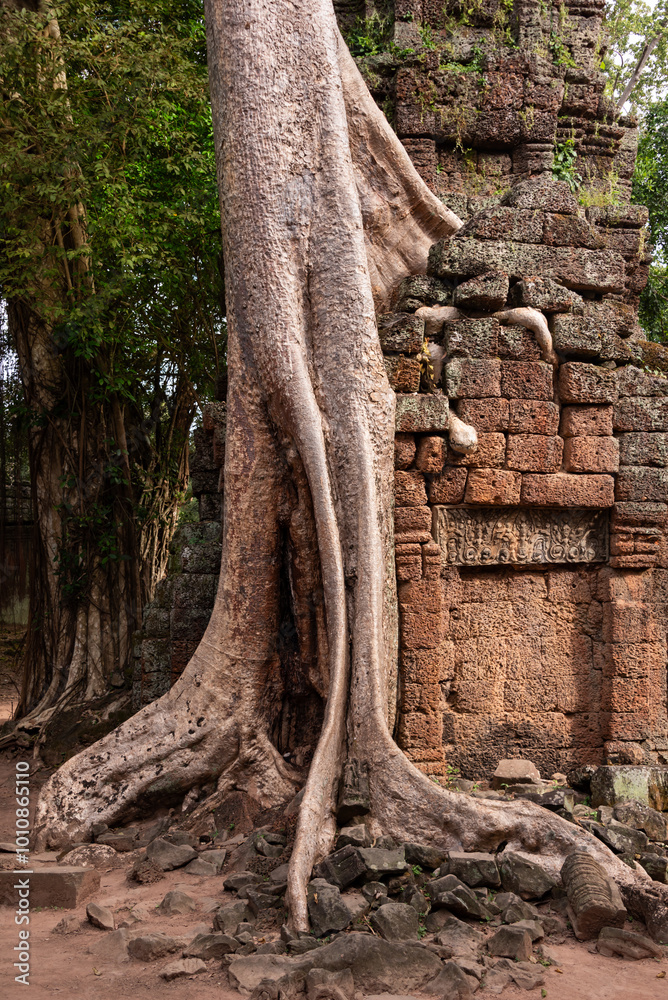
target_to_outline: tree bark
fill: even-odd
[[[403,149],[379,115],[342,46],[330,0],[206,0],[208,47],[223,225],[229,340],[229,383],[223,551],[219,591],[209,627],[195,655],[173,689],[93,747],[65,764],[43,789],[37,812],[38,843],[56,845],[90,836],[92,821],[116,822],[156,798],[181,795],[191,786],[218,778],[217,797],[241,787],[264,806],[287,800],[301,779],[282,759],[268,738],[283,680],[277,678],[278,538],[286,491],[303,470],[300,488],[310,495],[300,509],[314,528],[299,537],[317,542],[325,634],[316,645],[326,701],[323,725],[304,789],[288,880],[288,900],[293,926],[308,929],[305,888],[315,860],[331,847],[335,831],[335,797],[343,760],[353,757],[369,765],[372,832],[460,849],[497,848],[505,839],[511,849],[540,854],[544,866],[556,874],[566,854],[579,847],[591,851],[623,884],[635,884],[635,875],[587,833],[531,804],[481,802],[439,788],[411,764],[391,738],[396,670],[396,604],[392,522],[394,397],[385,373],[374,317],[374,297],[382,305],[393,282],[424,267],[429,244],[458,225],[420,180]]]

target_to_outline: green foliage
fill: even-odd
[[[577,65],[572,56],[571,52],[565,44],[558,30],[553,28],[550,33],[549,48],[554,64],[573,68]]]
[[[631,76],[647,41],[658,36],[659,40],[630,98],[631,107],[641,111],[665,94],[668,83],[668,0],[612,0],[606,7],[606,19],[605,26],[607,41],[600,40],[601,61],[598,68],[608,73],[607,94],[614,99],[619,98]]]
[[[649,224],[651,240],[654,245],[653,263],[650,269],[649,282],[641,297],[640,310],[640,320],[648,339],[668,343],[668,97],[650,107],[643,119],[638,149],[636,168],[633,179],[632,197],[633,203],[646,205],[649,210]]]
[[[568,139],[563,142],[556,144],[552,168],[552,175],[557,180],[564,181],[568,184],[571,191],[575,191],[582,182],[581,176],[575,171],[575,167],[577,159],[577,153],[573,139]]]
[[[388,50],[392,41],[393,18],[389,17],[382,17],[375,11],[369,18],[358,17],[353,26],[344,31],[344,38],[352,55],[356,57],[374,56]]]

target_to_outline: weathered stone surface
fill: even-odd
[[[231,935],[218,932],[202,933],[196,935],[184,951],[186,957],[198,958],[207,961],[211,959],[219,959],[228,954],[235,952],[239,946],[239,942]]]
[[[253,886],[262,882],[262,877],[254,872],[243,871],[233,873],[225,878],[222,886],[227,890],[236,892],[248,886]]]
[[[398,902],[389,902],[380,906],[371,916],[369,921],[374,930],[383,938],[390,941],[411,940],[417,940],[418,932],[418,912],[410,905]]]
[[[465,885],[453,875],[446,875],[426,884],[425,890],[431,899],[435,908],[444,908],[461,917],[470,917],[476,919],[484,919],[490,916],[490,913],[469,887]]]
[[[233,934],[236,930],[237,926],[242,922],[252,920],[253,916],[246,903],[241,900],[234,903],[222,906],[216,911],[213,920],[214,929],[227,934]]]
[[[540,362],[542,357],[540,348],[533,332],[522,326],[515,324],[500,325],[498,337],[498,355],[501,359],[528,362]]]
[[[593,436],[571,437],[566,440],[563,454],[565,471],[573,473],[615,473],[619,470],[620,458],[620,446],[618,440],[611,437]]]
[[[527,434],[556,435],[559,423],[559,408],[555,403],[543,400],[521,399],[510,399],[509,404],[509,417],[507,430],[514,434]]]
[[[30,876],[30,900],[31,908],[40,907],[58,907],[66,909],[76,908],[82,901],[100,888],[100,875],[95,869],[60,865],[56,870],[36,870]],[[10,871],[0,871],[0,905],[15,905],[17,900],[17,891],[14,887],[17,876]]]
[[[413,843],[406,843],[403,845],[406,863],[410,866],[418,865],[425,870],[433,870],[442,865],[447,856],[447,852],[440,848]]]
[[[547,313],[554,312],[567,312],[572,308],[581,306],[582,301],[579,295],[549,278],[531,277],[518,282],[513,288],[509,300],[511,305],[517,307],[531,307]]]
[[[387,313],[378,317],[378,325],[381,347],[384,352],[400,352],[410,354],[416,354],[421,350],[424,337],[424,320],[416,316],[405,313]]]
[[[599,767],[591,779],[591,800],[593,808],[603,805],[613,806],[630,801],[635,801],[663,811],[668,805],[668,778],[665,769],[649,766],[605,765]]]
[[[354,847],[362,847],[367,845],[368,841],[368,834],[365,824],[357,824],[341,828],[336,844],[337,849],[350,845]]]
[[[561,422],[559,432],[563,438],[574,437],[611,436],[613,432],[613,409],[612,405],[590,406],[564,406],[561,412]]]
[[[428,435],[420,438],[418,442],[417,451],[415,462],[416,467],[420,472],[432,474],[440,473],[443,467],[447,451],[447,440],[442,436],[438,436]]]
[[[455,467],[448,467],[443,472],[436,476],[427,483],[427,492],[430,504],[454,504],[459,503],[463,500],[467,481],[467,468]]]
[[[562,182],[555,182],[550,178],[543,176],[518,183],[503,197],[502,204],[527,209],[539,210],[543,212],[555,212],[563,214],[577,214],[578,210],[577,200],[566,183]]]
[[[444,389],[446,396],[452,399],[471,398],[497,397],[501,395],[501,362],[494,360],[480,360],[465,358],[454,358],[446,363],[444,374]]]
[[[480,359],[493,358],[498,355],[498,344],[499,324],[497,320],[491,317],[482,318],[463,318],[444,324],[442,342],[449,360],[456,357],[465,358],[476,358]]]
[[[120,928],[101,936],[87,948],[87,952],[95,957],[96,961],[104,964],[108,963],[114,965],[127,963],[131,960],[128,951],[128,932],[126,928]]]
[[[385,875],[401,875],[408,870],[403,848],[390,849],[372,848],[358,848],[358,854],[364,867],[366,880],[376,880]]]
[[[333,942],[301,956],[291,957],[268,955],[242,957],[231,962],[228,972],[232,986],[251,991],[265,978],[275,980],[294,970],[304,976],[312,969],[318,968],[333,971],[349,969],[352,973],[356,989],[368,994],[381,992],[402,993],[420,988],[436,976],[441,966],[439,958],[418,945],[390,942],[368,934],[352,933],[343,935]]]
[[[342,825],[356,817],[366,815],[370,810],[370,800],[368,774],[368,765],[364,762],[353,758],[346,761],[344,765],[339,788],[337,807],[337,821]]]
[[[487,273],[491,265],[507,272],[511,279],[520,279],[527,275],[539,273],[577,291],[622,292],[625,284],[625,263],[620,253],[608,250],[593,250],[532,245],[511,241],[485,241],[463,236],[450,238],[434,245],[430,250],[428,269],[436,276],[449,279],[471,277]]]
[[[319,1000],[322,996],[321,987],[335,988],[343,994],[349,1000],[353,1000],[355,991],[354,981],[352,973],[348,968],[336,972],[323,969],[313,969],[306,974],[306,989],[308,1000]],[[367,996],[366,1000],[371,1000]]]
[[[539,899],[546,895],[556,884],[554,880],[540,865],[513,852],[505,851],[496,857],[504,890],[516,893],[524,900]]]
[[[520,500],[522,478],[520,473],[499,469],[471,469],[466,481],[465,502],[471,504],[494,505],[510,505],[519,504]],[[430,499],[434,503],[455,503],[460,501],[451,499],[442,499],[443,493]]]
[[[430,921],[437,920],[439,925],[435,940],[442,950],[443,957],[476,957],[485,942],[484,935],[472,926],[443,910],[439,910],[426,918],[427,927],[431,931]]]
[[[315,878],[308,884],[307,895],[307,901],[310,923],[316,937],[321,937],[334,931],[343,930],[351,921],[352,915],[344,900],[341,896],[339,888],[320,878]]]
[[[170,963],[161,970],[160,977],[167,981],[171,981],[175,979],[202,973],[207,971],[207,967],[205,962],[198,958],[187,958],[174,961]]]
[[[621,434],[619,438],[620,459],[621,465],[644,466],[653,466],[664,467],[668,466],[668,433],[653,433],[642,432]]]
[[[253,915],[256,916],[262,911],[280,908],[283,904],[280,895],[276,895],[255,890],[250,888],[245,889],[248,907]]]
[[[541,778],[540,773],[533,762],[519,758],[513,758],[500,760],[492,777],[492,788],[496,789],[519,784],[541,784]]]
[[[213,850],[205,850],[200,855],[200,859],[208,864],[213,865],[217,872],[221,871],[227,856],[227,851],[223,849],[215,849]]]
[[[448,961],[443,966],[436,977],[424,987],[425,994],[436,994],[444,1000],[471,1000],[474,992],[478,985],[477,981],[474,977],[466,975],[462,968],[456,962]]]
[[[537,472],[558,472],[561,466],[562,455],[564,448],[564,440],[560,437],[535,434],[508,435],[506,461],[508,468],[518,471]],[[611,471],[606,469],[590,471]],[[573,470],[577,471],[588,471],[590,470]]]
[[[418,392],[420,385],[421,369],[419,360],[400,355],[384,356],[384,364],[390,385],[395,392],[406,393],[413,393]]]
[[[135,849],[138,830],[131,828],[127,830],[118,832],[110,831],[103,833],[97,837],[97,843],[111,847],[116,851],[122,853],[130,852]]]
[[[427,497],[424,476],[418,471],[408,471],[398,470],[394,472],[395,484],[395,503],[397,507],[410,507],[426,505]]]
[[[90,867],[100,869],[107,869],[120,866],[124,863],[113,848],[100,844],[85,844],[74,848],[61,858],[61,864],[73,867]]]
[[[508,296],[509,286],[509,280],[507,274],[500,272],[493,272],[472,279],[463,283],[456,288],[453,295],[453,303],[458,308],[479,310],[493,312],[502,308]]]
[[[502,432],[508,430],[509,412],[509,405],[508,400],[498,397],[497,398],[475,399],[460,400],[457,405],[457,414],[463,421],[472,425],[480,433],[487,433]]]
[[[600,931],[597,943],[597,948],[600,953],[608,958],[618,954],[621,958],[633,959],[640,959],[649,957],[664,958],[664,951],[647,936],[617,927],[607,926]]]
[[[561,878],[568,897],[569,914],[575,935],[580,941],[595,938],[603,926],[622,926],[626,918],[626,911],[616,884],[607,875],[603,867],[584,851],[576,851],[568,856],[561,869]]]
[[[493,205],[474,214],[458,233],[460,238],[467,237],[482,240],[511,240],[523,243],[540,243],[542,239],[544,214],[538,211],[497,205]],[[470,308],[487,308],[481,306]]]
[[[562,474],[544,475],[527,473],[523,475],[521,499],[522,504],[562,507],[611,507],[615,499],[614,491],[615,481],[611,475],[580,475]]]
[[[655,397],[668,396],[668,379],[664,376],[651,375],[643,370],[632,365],[627,365],[614,371],[620,398],[627,397]]]
[[[452,852],[448,853],[447,868],[448,874],[452,874],[470,887],[485,886],[493,888],[500,887],[501,881],[496,862],[495,856],[482,852]]]
[[[585,247],[591,249],[603,249],[606,245],[606,241],[586,220],[579,216],[546,212],[545,217],[543,235],[543,242],[548,246]]]
[[[407,433],[423,433],[444,431],[448,428],[449,406],[447,396],[427,395],[408,395],[396,394],[396,431]]]
[[[617,399],[617,388],[614,374],[606,369],[595,365],[576,362],[566,362],[559,368],[558,390],[562,403],[614,403]]]
[[[607,554],[607,519],[603,514],[579,510],[559,513],[534,509],[498,508],[491,511],[480,508],[435,506],[434,536],[441,549],[443,566],[461,565],[530,564],[603,561]],[[533,478],[547,479],[561,477],[537,476]],[[577,479],[604,477],[563,477]]]
[[[132,957],[141,961],[152,961],[179,950],[187,945],[183,938],[171,937],[159,932],[153,932],[146,934],[130,937],[128,941],[128,952]]]
[[[668,398],[622,398],[615,404],[613,412],[613,422],[614,430],[618,432],[637,432],[642,431],[655,432],[668,431]]]
[[[654,854],[643,854],[637,859],[642,868],[648,873],[653,880],[664,884],[668,884],[668,858]]]
[[[362,859],[358,849],[350,845],[335,852],[324,859],[314,867],[314,874],[319,878],[323,878],[341,889],[345,888],[367,872],[366,863]]]
[[[625,228],[641,228],[647,224],[649,216],[648,210],[645,206],[626,204],[620,204],[601,207],[592,206],[587,208],[586,213],[588,219],[592,224],[610,228],[620,227]]]
[[[668,495],[668,469],[639,466],[624,466],[620,469],[616,485],[615,496],[618,501],[664,501]]]
[[[409,434],[396,434],[394,439],[395,461],[394,459],[395,469],[405,469],[409,468],[415,458],[416,450],[416,442],[414,436]]]
[[[487,945],[490,955],[506,957],[519,961],[527,961],[532,953],[532,938],[526,929],[513,926],[501,927],[488,941]]]
[[[553,394],[553,370],[551,366],[541,362],[523,362],[507,361],[501,363],[501,395],[509,399],[546,400],[552,400]]]
[[[450,286],[425,275],[418,275],[405,278],[400,282],[395,295],[397,311],[411,313],[423,305],[449,305],[452,300],[452,291]]]
[[[621,823],[643,831],[653,841],[666,841],[668,837],[668,815],[641,803],[633,801],[619,804],[614,807],[614,818]]]
[[[160,912],[167,914],[183,914],[195,911],[197,907],[194,899],[184,892],[177,890],[172,890],[167,893],[159,905]]]
[[[543,925],[537,920],[532,920],[524,919],[513,923],[509,926],[526,930],[529,934],[533,943],[544,939],[545,935],[545,931]]]
[[[201,858],[196,858],[187,865],[183,870],[185,874],[202,877],[212,877],[219,873],[219,867],[206,861]]]
[[[504,461],[506,449],[506,440],[505,435],[498,433],[481,434],[478,437],[477,447],[473,451],[464,454],[450,450],[448,454],[448,461],[450,465],[478,468],[493,468],[501,466]]]
[[[115,924],[113,913],[110,909],[96,903],[92,902],[87,905],[86,912],[88,920],[92,925],[103,930],[114,930]]]
[[[561,355],[583,358],[595,358],[601,354],[603,343],[600,329],[590,324],[584,316],[565,314],[555,314],[550,321],[550,330],[552,334],[554,348]]]
[[[633,854],[646,852],[649,844],[648,839],[644,833],[614,820],[602,824],[582,819],[580,824],[593,833],[614,852],[620,854]]]
[[[197,857],[197,853],[191,846],[173,844],[162,838],[157,838],[146,849],[147,858],[162,871],[167,871],[182,867]]]

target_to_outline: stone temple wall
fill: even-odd
[[[501,757],[528,756],[547,774],[584,762],[668,761],[667,653],[668,565],[664,532],[668,491],[668,351],[643,340],[636,309],[649,265],[645,209],[629,204],[636,139],[635,122],[613,117],[598,67],[605,50],[602,0],[561,3],[483,0],[467,13],[429,0],[396,0],[393,42],[384,51],[360,60],[361,70],[425,180],[466,224],[454,237],[432,247],[428,275],[403,281],[389,313],[378,318],[389,380],[397,393],[395,532],[400,621],[400,672],[397,740],[420,768],[437,776],[456,766],[466,778],[487,774]],[[135,703],[138,707],[162,693],[178,676],[206,627],[214,597],[220,553],[218,476],[224,449],[224,404],[207,409],[192,469],[202,523],[181,529],[170,574],[147,612],[136,646]],[[467,455],[451,449],[447,429],[451,412],[477,429],[479,447]],[[557,357],[550,355],[515,311],[534,309],[549,327]],[[553,166],[569,138],[578,154],[568,185],[553,180]],[[368,8],[347,0],[338,13],[349,24]],[[422,311],[437,306],[450,308],[447,315]]]

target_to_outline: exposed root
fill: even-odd
[[[442,331],[444,322],[453,322],[459,319],[463,318],[463,314],[456,308],[452,306],[423,306],[416,310],[415,315],[419,318],[423,319],[425,323],[425,337],[435,339]]]
[[[449,443],[452,449],[461,453],[469,453],[476,450],[478,443],[477,433],[474,427],[461,420],[456,414],[449,413],[448,424]]]
[[[518,324],[530,330],[534,333],[544,361],[554,366],[558,366],[559,360],[553,348],[552,337],[545,316],[539,310],[529,307],[519,307],[513,309],[505,310],[494,313],[494,317],[501,322]]]

